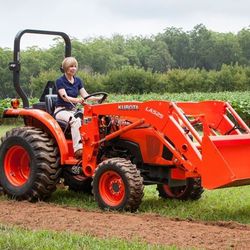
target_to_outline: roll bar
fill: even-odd
[[[26,94],[20,85],[20,69],[21,71],[20,62],[20,41],[22,36],[26,33],[36,34],[49,35],[53,35],[60,36],[64,39],[65,45],[65,57],[67,57],[71,56],[71,41],[69,37],[66,33],[62,32],[55,31],[37,30],[30,29],[26,29],[20,31],[16,34],[14,42],[13,60],[14,61],[9,63],[9,69],[14,72],[13,73],[13,83],[16,91],[22,100],[24,109],[25,108],[29,108],[29,102]]]

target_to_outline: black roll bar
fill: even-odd
[[[20,85],[20,69],[21,71],[20,62],[20,41],[22,36],[26,33],[49,35],[61,36],[64,40],[65,44],[65,57],[67,57],[71,56],[71,41],[69,37],[66,33],[62,32],[54,31],[36,30],[30,29],[27,29],[19,31],[15,37],[14,44],[13,58],[13,62],[9,62],[9,69],[13,71],[13,83],[16,91],[22,100],[24,109],[25,108],[29,108],[29,102],[26,94]]]

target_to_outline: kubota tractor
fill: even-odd
[[[158,101],[85,104],[83,116],[81,112],[75,113],[83,119],[80,131],[84,147],[82,159],[78,160],[74,158],[71,136],[68,132],[68,125],[56,120],[53,116],[54,104],[57,95],[45,91],[43,96],[45,100],[30,107],[27,97],[19,83],[20,64],[19,57],[21,36],[25,33],[35,33],[62,36],[65,42],[65,56],[71,56],[71,45],[69,37],[64,33],[60,32],[29,30],[23,30],[16,35],[14,46],[14,60],[10,65],[14,79],[14,86],[23,103],[23,108],[19,108],[17,100],[12,102],[12,108],[4,110],[4,117],[23,117],[24,126],[13,129],[7,133],[1,140],[0,151],[0,182],[5,193],[9,196],[19,200],[26,199],[32,201],[43,200],[50,196],[61,177],[71,190],[87,192],[92,191],[99,206],[104,209],[136,211],[142,201],[144,185],[156,184],[160,197],[173,199],[195,200],[200,198],[204,188],[211,189],[250,184],[250,129],[234,110],[229,103],[220,101],[184,102]],[[101,102],[106,98],[107,93],[94,93],[93,95],[103,95]]]

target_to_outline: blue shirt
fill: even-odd
[[[68,96],[76,98],[78,96],[79,92],[80,89],[83,88],[83,84],[80,78],[76,77],[74,77],[74,82],[73,84],[67,80],[66,76],[64,75],[62,76],[56,80],[56,87],[57,91],[64,88]],[[72,109],[72,104],[63,100],[59,94],[58,92],[58,97],[57,99],[56,106],[63,106],[67,108]]]

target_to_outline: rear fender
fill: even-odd
[[[22,117],[27,118],[26,121],[26,125],[33,126],[35,125],[38,120],[38,122],[43,124],[44,126],[50,133],[54,138],[55,139],[59,149],[61,158],[61,164],[62,164],[68,159],[69,155],[67,143],[65,136],[62,130],[57,122],[51,115],[46,112],[42,110],[32,109],[6,109],[4,112],[4,117]]]

